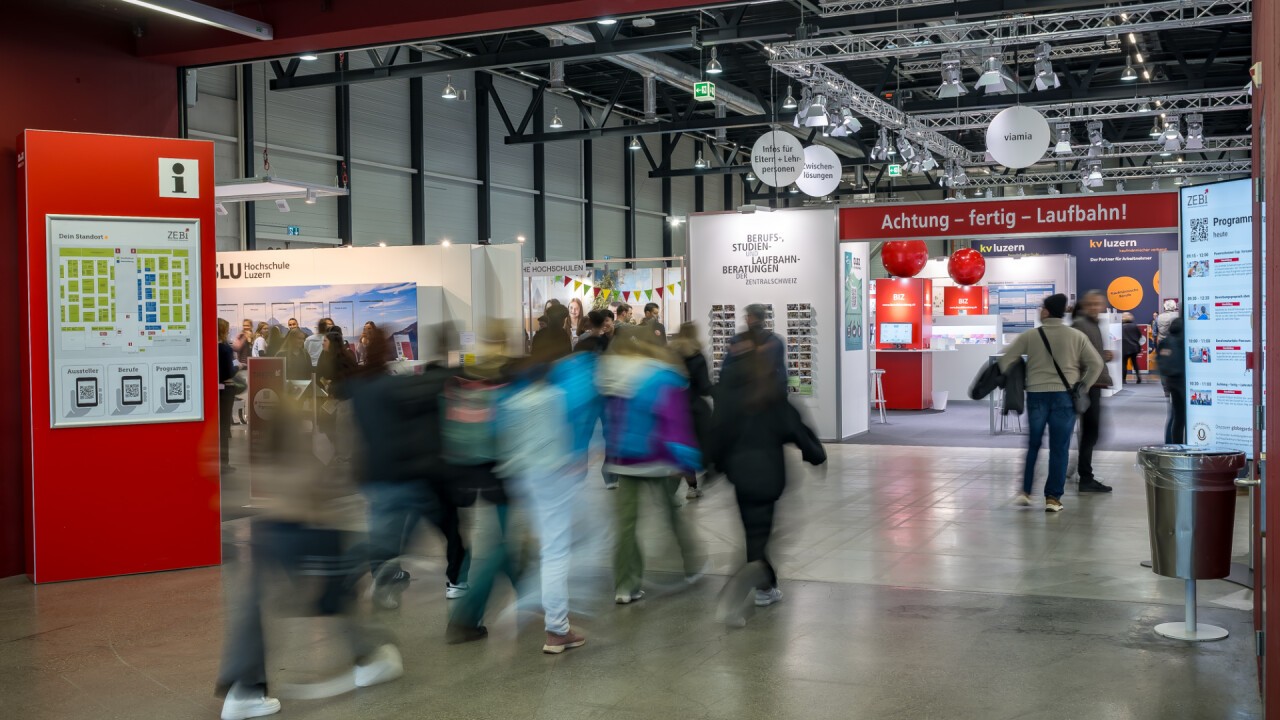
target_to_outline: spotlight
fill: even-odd
[[[1072,153],[1071,136],[1069,123],[1060,123],[1055,126],[1058,139],[1054,149],[1055,154],[1062,155],[1068,155]]]
[[[717,49],[712,46],[710,60],[707,65],[705,71],[709,75],[717,75],[723,73],[723,68],[717,57]]]
[[[967,88],[963,85],[959,54],[949,53],[942,57],[943,64],[941,80],[941,84],[937,92],[937,98],[948,98],[957,97],[967,94]]]
[[[516,238],[517,243],[523,243],[526,241],[526,237],[523,235],[518,235]]]
[[[616,18],[606,17],[597,20],[597,24],[604,26],[609,26],[616,25],[618,21]]]
[[[1100,163],[1094,163],[1089,166],[1088,180],[1092,182],[1097,182],[1102,180],[1102,175],[1100,167]]]
[[[1098,157],[1103,154],[1104,149],[1110,145],[1103,139],[1102,130],[1102,123],[1099,121],[1092,121],[1087,124],[1087,131],[1090,144],[1088,151],[1088,157]]]
[[[1203,115],[1197,113],[1189,114],[1186,118],[1187,131],[1186,136],[1185,149],[1190,150],[1202,150],[1204,147],[1204,136]]]
[[[900,134],[897,139],[897,147],[904,161],[910,162],[916,158],[917,151],[904,134]]]
[[[1050,59],[1051,49],[1049,43],[1042,43],[1035,49],[1035,60],[1034,64],[1035,78],[1034,83],[1037,90],[1043,91],[1060,87],[1060,79],[1052,67],[1052,63]]]
[[[443,247],[450,247],[451,243],[449,239],[445,238],[441,240],[440,245]]]
[[[988,188],[985,192],[985,197],[988,199],[993,199],[995,196],[994,190],[992,188]]]
[[[1016,82],[1007,72],[1004,68],[1001,59],[1002,51],[998,48],[991,48],[988,52],[982,66],[983,72],[975,85],[975,89],[983,89],[989,95],[1007,93],[1016,86]]]
[[[1115,183],[1115,192],[1124,192],[1126,187],[1125,181],[1121,180],[1117,180]]]
[[[1061,192],[1057,186],[1053,186],[1051,185],[1048,189],[1047,194],[1052,195],[1059,195]]]
[[[1149,133],[1149,136],[1154,139],[1159,138],[1164,134],[1164,130],[1162,128],[1158,119],[1153,122],[1153,126]]]
[[[1159,191],[1162,189],[1159,179],[1152,182],[1151,190],[1155,191]]]
[[[1144,102],[1139,108],[1139,112],[1146,113],[1153,111],[1150,103]]]
[[[447,75],[447,81],[442,91],[441,96],[444,99],[449,100],[458,99],[458,92],[451,82],[451,75]]]
[[[792,184],[789,189],[789,193],[792,194],[797,194],[800,192],[798,187],[796,184]]]
[[[853,114],[851,110],[847,108],[841,108],[839,119],[835,127],[831,130],[830,135],[834,137],[844,137],[850,135],[855,135],[862,129],[862,125]]]
[[[745,177],[746,182],[755,182],[756,178],[753,172],[749,171]]]
[[[703,154],[699,152],[693,167],[698,170],[703,170],[707,169],[709,165],[707,161],[704,159]]]
[[[890,145],[889,144],[888,133],[886,129],[881,127],[878,132],[878,138],[872,150],[871,157],[871,161],[884,162],[888,160]]]
[[[932,153],[926,153],[924,158],[919,165],[919,170],[925,172],[931,171],[937,168],[937,163]]]
[[[825,96],[818,93],[805,113],[804,125],[807,127],[822,127],[830,124],[827,113]]]
[[[1183,137],[1180,130],[1180,119],[1175,115],[1168,118],[1166,122],[1165,129],[1161,137],[1165,151],[1177,151],[1182,149]]]
[[[274,202],[278,210],[283,213],[287,213],[290,212],[290,207],[286,199],[278,199]]]
[[[1174,182],[1175,186],[1181,186],[1185,184],[1185,179],[1181,176],[1177,176]]]
[[[549,126],[552,129],[560,129],[564,127],[563,121],[558,114],[558,108],[553,109],[553,116],[550,121]]]
[[[315,61],[319,59],[317,54],[311,53],[305,53],[298,56],[299,60],[308,62]]]
[[[812,96],[808,88],[803,88],[797,111],[793,119],[793,126],[799,128],[803,126],[803,122],[806,118],[812,104]]]
[[[378,247],[387,247],[387,243],[384,241],[379,241],[377,244]]]
[[[1132,66],[1133,65],[1127,63],[1126,67],[1122,73],[1120,80],[1124,82],[1130,82],[1138,80],[1138,75]]]
[[[228,211],[225,206],[221,203],[215,203],[215,210],[216,214],[220,216],[224,216],[228,214]]]
[[[1017,196],[1022,197],[1026,197],[1026,191],[1024,186],[1018,186],[1016,192]]]
[[[633,136],[627,148],[632,151],[638,151],[642,149],[641,143],[637,137]]]
[[[797,103],[792,93],[792,87],[788,84],[786,97],[783,102],[782,108],[786,110],[793,110],[797,108]]]

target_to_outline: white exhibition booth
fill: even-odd
[[[785,341],[791,396],[822,440],[837,440],[866,432],[869,428],[869,340],[864,333],[868,286],[868,243],[839,243],[835,209],[799,209],[768,212],[695,214],[688,218],[689,284],[687,298],[690,315],[708,337],[713,375],[717,374],[732,335],[744,328],[746,305],[765,304],[772,312],[772,330]]]
[[[228,252],[217,253],[219,314],[237,328],[243,320],[283,325],[291,317],[308,329],[321,317],[333,317],[349,341],[356,341],[364,321],[372,321],[395,332],[430,328],[448,320],[461,334],[464,353],[474,344],[475,333],[489,317],[506,323],[513,353],[523,350],[520,322],[522,307],[520,245],[446,245],[339,248]],[[432,332],[421,332],[416,339],[413,359],[433,356]]]

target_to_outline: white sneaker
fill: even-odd
[[[465,596],[469,590],[469,584],[465,582],[455,584],[446,582],[446,599],[457,599]]]
[[[776,587],[766,591],[757,590],[755,596],[755,605],[758,607],[765,607],[781,601],[783,597],[782,591]]]
[[[370,654],[365,664],[357,664],[355,668],[355,686],[360,687],[368,687],[398,679],[403,675],[403,667],[401,655],[395,645],[387,644],[380,647]]]
[[[272,715],[280,712],[281,706],[279,699],[268,697],[262,691],[246,695],[238,683],[233,685],[226,695],[221,713],[221,720],[245,720]]]
[[[630,604],[644,598],[644,592],[638,590],[630,593],[619,593],[615,595],[615,603],[621,605]]]
[[[1029,494],[1024,492],[1018,492],[1013,501],[1015,505],[1022,506],[1028,506],[1032,505],[1032,500]]]

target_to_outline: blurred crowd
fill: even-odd
[[[436,528],[445,546],[444,596],[451,602],[444,637],[451,644],[484,640],[495,589],[503,579],[540,606],[545,628],[541,652],[555,655],[587,644],[587,636],[574,624],[569,582],[582,491],[592,485],[587,470],[603,449],[603,487],[612,490],[613,598],[621,606],[646,599],[645,559],[636,528],[643,514],[653,514],[676,541],[684,586],[700,582],[708,567],[707,555],[677,496],[696,501],[708,481],[724,476],[734,491],[746,542],[744,565],[725,585],[714,612],[719,621],[742,627],[751,607],[765,608],[783,599],[768,551],[775,509],[787,482],[784,446],[795,445],[810,464],[825,463],[824,448],[788,400],[781,339],[765,328],[765,307],[747,307],[747,328],[734,338],[714,385],[696,325],[686,322],[670,339],[652,302],[638,319],[624,303],[584,313],[581,301],[548,304],[523,356],[513,356],[506,325],[494,321],[477,328],[474,350],[458,363],[458,340],[451,326],[435,328],[434,357],[407,373],[391,372],[393,345],[381,327],[365,326],[358,355],[331,332],[321,336],[321,359],[329,352],[329,394],[348,411],[354,444],[348,456],[322,463],[313,451],[313,431],[343,433],[310,426],[300,409],[284,401],[265,430],[272,458],[264,489],[273,500],[272,511],[251,519],[248,567],[234,599],[217,687],[225,694],[222,718],[232,720],[275,714],[281,707],[267,683],[264,619],[278,612],[332,616],[342,621],[352,668],[325,686],[334,693],[396,680],[405,670],[395,639],[379,618],[400,608],[411,582],[405,559],[419,525]],[[467,508],[489,515],[493,531],[482,541],[461,522]],[[512,527],[513,511],[529,519],[537,550],[529,554]],[[228,326],[219,321],[220,358],[235,366]],[[351,503],[353,479],[363,503]]]

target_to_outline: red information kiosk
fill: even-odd
[[[17,139],[21,280],[29,342],[24,343],[17,388],[22,401],[27,574],[36,584],[210,565],[220,563],[216,334],[213,151],[211,142],[27,130]]]
[[[932,353],[929,347],[932,324],[932,280],[916,278],[886,278],[876,280],[876,369],[884,370],[883,385],[888,409],[909,410],[932,408]]]

